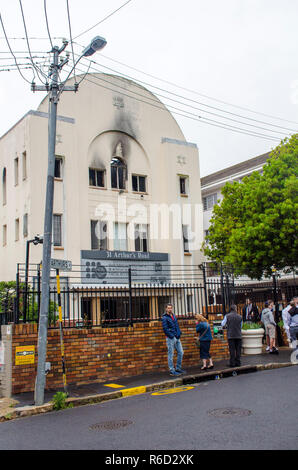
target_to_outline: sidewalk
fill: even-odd
[[[228,360],[222,360],[214,361],[214,369],[207,371],[201,371],[201,361],[197,366],[187,368],[186,373],[178,377],[171,377],[167,371],[149,373],[138,376],[120,378],[112,383],[108,381],[77,386],[71,385],[68,388],[68,397],[67,402],[75,406],[94,403],[157,390],[165,389],[208,380],[213,380],[217,378],[222,378],[237,374],[249,373],[274,368],[292,366],[291,359],[292,349],[285,347],[280,347],[278,356],[264,352],[260,355],[243,355],[241,358],[243,364],[239,367],[231,368],[227,366]],[[64,391],[62,386],[60,389],[45,392],[45,404],[37,407],[34,404],[34,393],[30,392],[15,395],[8,399],[0,398],[0,421],[51,411],[53,408],[51,401],[57,391]]]

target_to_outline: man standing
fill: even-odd
[[[276,323],[273,316],[274,302],[271,300],[269,300],[265,302],[265,307],[262,312],[261,318],[261,322],[262,322],[265,328],[265,330],[267,341],[267,346],[266,350],[267,352],[269,348],[269,353],[272,354],[277,354],[279,353],[277,348],[276,347]]]
[[[291,347],[291,343],[290,330],[289,331],[291,320],[291,315],[289,314],[289,310],[296,305],[293,299],[292,301],[290,301],[288,305],[282,310],[282,314],[283,326],[286,333],[288,342],[290,347]]]
[[[290,316],[289,327],[290,336],[292,344],[292,347],[296,349],[298,348],[297,339],[298,341],[298,297],[294,297],[293,299],[294,305],[288,312]]]
[[[162,324],[164,332],[166,336],[166,340],[168,352],[168,364],[171,376],[179,376],[185,372],[181,367],[182,366],[183,350],[182,345],[180,340],[181,334],[177,319],[173,312],[173,306],[169,303],[166,307],[166,311],[162,317]],[[177,363],[176,370],[173,363],[174,349],[176,349],[177,353]]]
[[[246,300],[246,305],[243,307],[242,312],[243,321],[246,322],[248,321],[255,322],[259,321],[259,311],[257,305],[253,304],[251,300],[248,297]]]
[[[230,312],[226,315],[221,323],[222,327],[227,328],[228,343],[229,347],[230,357],[230,361],[229,366],[231,367],[240,366],[241,364],[240,358],[241,354],[242,332],[241,334],[242,319],[241,315],[238,314],[236,305],[231,305]]]

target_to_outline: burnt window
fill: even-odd
[[[111,162],[111,187],[114,189],[125,189],[126,171],[126,166],[123,160],[117,157],[113,157],[112,161]]]

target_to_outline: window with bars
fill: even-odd
[[[56,247],[61,247],[62,245],[62,215],[60,214],[54,214],[53,217],[53,245]]]
[[[107,233],[107,222],[103,221],[93,220],[91,220],[91,249],[103,250],[107,250],[108,248]]]
[[[138,175],[132,175],[132,190],[135,192],[141,192],[145,193],[146,191],[146,176]]]
[[[135,251],[143,252],[147,252],[149,251],[148,244],[148,225],[146,224],[135,224]]]
[[[98,187],[105,187],[105,171],[103,170],[101,170],[89,168],[89,186]]]
[[[217,204],[217,198],[218,200],[217,193],[213,193],[215,194],[211,194],[205,197],[203,197],[203,207],[204,211],[207,211],[212,209],[215,204]]]

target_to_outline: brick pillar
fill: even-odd
[[[0,396],[3,397],[10,398],[12,394],[12,325],[1,325],[1,338],[2,338],[0,346],[1,351],[0,356]]]

